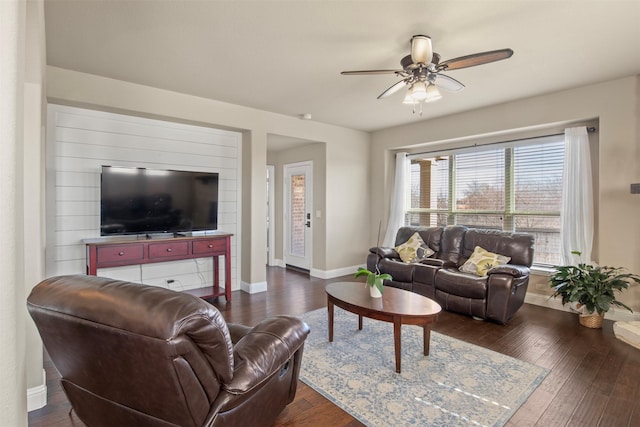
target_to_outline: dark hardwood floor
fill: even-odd
[[[605,320],[602,330],[593,330],[580,326],[575,314],[525,304],[506,327],[443,311],[432,330],[550,369],[550,374],[508,422],[508,427],[537,426],[629,426],[640,426],[640,350],[615,339],[611,321]],[[232,294],[232,303],[226,304],[224,298],[215,304],[228,321],[253,325],[268,316],[279,314],[299,314],[326,306],[325,284],[336,281],[352,280],[351,276],[330,280],[310,278],[304,274],[279,268],[269,268],[267,274],[268,292],[251,295],[239,291]],[[283,412],[277,421],[276,426],[362,426],[359,422],[300,381],[296,398]],[[45,367],[47,375],[48,403],[46,407],[29,413],[29,426],[84,426],[75,415],[70,418],[68,414],[70,406],[59,385],[59,376],[45,354]]]

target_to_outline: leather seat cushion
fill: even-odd
[[[487,278],[464,273],[460,272],[455,269],[447,268],[439,270],[436,274],[435,285],[435,289],[450,294],[467,298],[480,299],[484,299],[487,293]]]

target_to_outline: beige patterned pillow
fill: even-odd
[[[483,277],[486,276],[488,271],[492,268],[501,265],[507,264],[511,258],[506,256],[490,252],[478,246],[476,246],[473,253],[469,258],[459,269],[460,271]]]
[[[429,248],[418,233],[416,231],[406,242],[394,248],[405,263],[413,263],[418,262],[434,254],[434,251]]]

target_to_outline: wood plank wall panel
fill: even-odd
[[[81,239],[100,237],[100,174],[102,165],[210,172],[219,172],[219,201],[218,230],[234,233],[231,239],[232,289],[239,289],[239,276],[237,259],[240,229],[241,133],[57,105],[49,105],[46,148],[47,154],[46,167],[47,171],[46,194],[47,217],[46,275],[85,274],[85,247]],[[211,258],[104,269],[98,271],[99,275],[150,284],[180,290],[200,288],[211,284],[213,265]],[[220,277],[224,282],[225,272]]]

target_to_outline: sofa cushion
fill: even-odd
[[[497,230],[475,229],[468,229],[464,237],[463,248],[461,255],[462,262],[470,256],[477,245],[489,251],[511,257],[510,263],[530,267],[533,261],[533,251],[534,239],[533,235],[526,233],[511,233]]]
[[[418,262],[434,254],[434,251],[429,248],[421,237],[418,232],[415,232],[407,241],[395,247],[396,252],[399,254],[401,259],[406,263],[413,263]]]
[[[416,232],[418,232],[420,236],[429,248],[433,249],[437,254],[439,251],[444,227],[409,226],[404,226],[399,228],[397,232],[394,246],[398,246],[406,241]]]
[[[477,245],[469,258],[459,269],[463,272],[477,275],[482,277],[487,275],[487,272],[492,268],[501,265],[507,264],[511,258],[506,256],[490,252]]]
[[[445,268],[437,271],[435,279],[435,285],[436,291],[441,291],[449,294],[472,299],[482,299],[486,298],[487,292],[487,278],[460,272],[456,269],[449,268]]]

